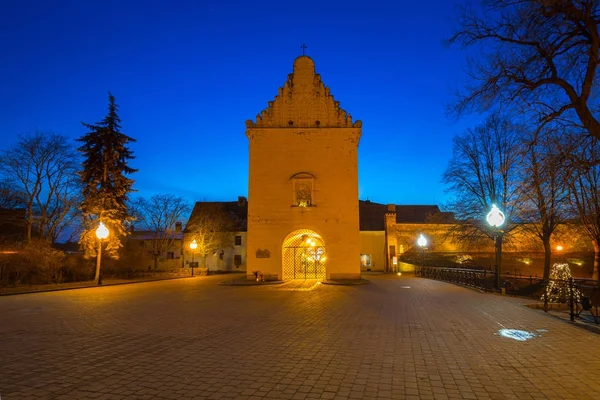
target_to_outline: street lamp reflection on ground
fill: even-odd
[[[107,238],[109,234],[109,229],[101,222],[100,222],[95,232],[96,236],[98,239],[98,245],[96,269],[96,273],[95,280],[97,285],[101,285],[102,283],[101,263],[101,259],[102,245],[101,247],[102,240]]]
[[[424,250],[427,244],[427,240],[422,233],[420,235],[417,241],[418,246],[422,247],[421,248],[421,267],[425,266],[424,265]]]
[[[489,225],[494,229],[495,251],[495,286],[498,290],[500,287],[501,260],[502,242],[502,237],[503,231],[499,228],[505,223],[505,216],[503,212],[493,203],[491,211],[487,214],[486,219]]]
[[[194,276],[194,268],[195,264],[194,261],[194,257],[195,251],[198,245],[197,244],[196,240],[194,239],[189,245],[192,252],[191,272],[191,276]]]

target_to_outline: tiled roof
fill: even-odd
[[[135,230],[128,235],[128,239],[133,240],[153,240],[155,237],[155,232],[150,230]],[[180,232],[173,234],[174,239],[183,239],[183,234]]]
[[[231,225],[230,230],[236,232],[243,232],[247,231],[247,222],[248,204],[245,199],[241,201],[219,202],[196,202],[184,231],[186,233],[188,233],[190,228],[199,217],[202,214],[214,216],[218,218],[220,216],[224,218],[228,218]]]
[[[437,205],[395,205],[396,217],[396,223],[414,224],[421,223],[432,223],[433,218],[440,217],[436,222],[443,223],[447,223],[452,221],[452,213],[441,212]],[[375,203],[370,201],[365,201],[359,200],[360,231],[384,231],[385,215],[388,209],[386,204]]]

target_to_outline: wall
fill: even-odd
[[[371,271],[383,271],[385,267],[385,231],[360,231],[360,254],[370,254],[372,261]],[[365,268],[361,268],[362,272],[366,270]]]
[[[185,234],[185,241],[184,264],[186,268],[189,268],[189,264],[192,260],[198,263],[199,268],[207,268],[212,272],[242,272],[246,271],[247,253],[246,254],[247,242],[247,232],[231,232],[232,237],[241,236],[242,240],[242,244],[238,246],[234,244],[224,248],[219,248],[218,245],[216,250],[207,255],[206,260],[196,251],[196,252],[192,258],[192,252],[189,246],[191,234]],[[239,266],[235,266],[234,259],[235,255],[242,255],[242,264]],[[223,254],[222,260],[220,256],[221,250]]]
[[[388,230],[393,234],[400,250],[400,261],[404,262],[399,270],[405,271],[412,270],[412,266],[423,262],[427,265],[460,267],[460,266],[494,270],[494,248],[492,239],[484,239],[478,242],[456,242],[449,237],[449,233],[452,228],[451,224],[396,224]],[[542,276],[544,256],[542,243],[529,229],[521,228],[513,231],[505,237],[502,253],[502,271],[530,276]],[[568,262],[574,275],[578,277],[590,277],[593,267],[593,246],[581,226],[568,226],[564,225],[559,227],[555,233],[551,242],[552,252],[552,262]],[[424,251],[415,243],[421,233],[428,239],[428,244]],[[555,250],[559,244],[564,248],[561,252]]]

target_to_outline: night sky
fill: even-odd
[[[446,117],[446,105],[452,101],[454,90],[464,82],[465,55],[460,49],[443,44],[456,26],[458,0],[341,2],[313,1],[103,1],[1,0],[0,21],[0,149],[15,145],[19,133],[50,131],[76,138],[86,133],[80,122],[95,123],[106,116],[108,90],[115,94],[122,120],[122,131],[138,141],[131,146],[137,158],[130,165],[140,171],[132,176],[140,196],[171,192],[191,200],[235,200],[238,195],[247,195],[248,143],[244,133],[246,119],[252,119],[267,106],[292,71],[294,58],[302,54],[301,44],[305,43],[323,80],[344,109],[364,123],[359,150],[359,198],[383,203],[412,204],[443,204],[448,197],[440,180],[451,154],[452,135],[464,130],[476,117],[458,122]]]

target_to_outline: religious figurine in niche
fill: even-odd
[[[296,205],[300,207],[308,207],[312,205],[312,182],[296,182]]]

